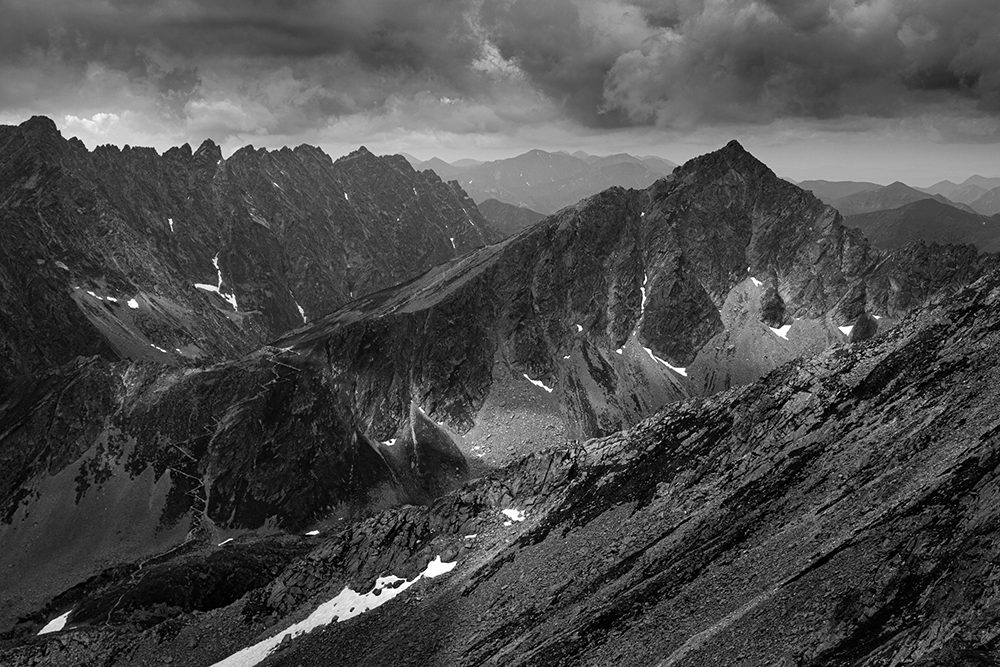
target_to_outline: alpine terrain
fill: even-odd
[[[777,176],[735,141],[656,178],[557,205],[576,186],[555,180],[546,217],[503,239],[467,195],[466,175],[504,174],[493,162],[462,169],[458,184],[362,149],[336,161],[308,146],[269,152],[245,147],[224,160],[215,143],[192,150],[86,149],[37,118],[0,132],[1,220],[14,243],[0,259],[7,290],[0,305],[6,349],[0,411],[0,663],[12,665],[979,665],[1000,661],[996,575],[1000,439],[996,403],[1000,268],[980,247],[929,242],[873,243],[815,195]],[[550,153],[598,169],[639,167]]]

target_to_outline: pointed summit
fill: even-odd
[[[211,163],[218,163],[222,158],[221,147],[210,139],[205,139],[194,154],[193,157],[196,161]]]
[[[700,178],[715,178],[732,169],[745,175],[754,175],[759,178],[769,176],[778,179],[767,166],[744,148],[737,140],[733,139],[722,148],[690,160],[673,172],[678,175],[686,174],[691,175],[697,173]]]

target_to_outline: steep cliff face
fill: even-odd
[[[476,440],[485,434],[484,411],[510,393],[512,383],[537,396],[531,413],[548,415],[566,437],[576,439],[609,433],[640,420],[665,402],[687,395],[710,393],[755,379],[783,362],[847,339],[860,318],[895,320],[935,295],[966,283],[985,263],[970,246],[911,246],[893,253],[874,250],[858,232],[844,227],[837,212],[804,191],[780,179],[734,142],[720,151],[691,161],[645,192],[612,189],[552,216],[512,239],[433,270],[406,285],[361,299],[276,343],[327,365],[333,377],[353,378],[352,408],[379,438],[392,436],[413,398],[434,417]]]
[[[289,543],[245,543],[226,556],[270,563],[280,572],[233,604],[200,614],[197,599],[157,612],[151,584],[130,576],[94,583],[22,625],[25,632],[68,610],[71,630],[53,638],[39,637],[0,653],[7,663],[67,665],[102,659],[107,665],[137,664],[154,659],[208,666],[240,651],[250,665],[270,654],[269,665],[326,665],[334,655],[345,664],[370,665],[858,665],[981,665],[998,661],[996,576],[1000,443],[995,391],[1000,382],[1000,273],[994,271],[976,283],[908,317],[882,336],[782,366],[759,381],[722,394],[675,404],[630,430],[578,446],[532,454],[421,507],[395,508],[321,537],[298,540],[308,552],[297,556]],[[157,565],[154,582],[190,571],[207,571],[227,547]],[[352,599],[315,631],[282,641],[282,634],[341,599]],[[128,604],[111,625],[87,621],[111,590]],[[455,567],[433,578],[419,574],[438,559]],[[385,581],[405,581],[406,588],[390,595]],[[155,614],[174,616],[142,632]],[[371,601],[380,596],[395,597],[379,607]]]
[[[416,173],[401,156],[378,158],[363,148],[335,162],[320,150],[308,146],[271,152],[245,147],[225,161],[218,146],[208,140],[194,152],[186,145],[160,155],[150,149],[101,147],[90,153],[78,140],[64,140],[49,119],[36,117],[16,127],[0,127],[0,219],[5,237],[0,264],[4,289],[0,299],[0,379],[62,363],[77,355],[99,355],[180,365],[190,361],[229,358],[362,294],[393,285],[452,258],[500,238],[463,192],[428,172]]]

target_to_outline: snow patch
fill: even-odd
[[[525,520],[526,516],[524,512],[516,509],[504,509],[500,511],[504,515],[511,521],[521,522]]]
[[[541,381],[530,378],[527,374],[523,374],[523,377],[529,381],[530,383],[543,389],[548,393],[552,393],[553,389],[547,386]]]
[[[640,320],[644,315],[644,313],[647,301],[647,296],[646,287],[645,287],[648,282],[648,274],[644,273],[644,278],[641,288],[640,286],[641,294],[641,303]]]
[[[580,333],[584,330],[583,329],[582,325],[578,324],[573,325],[576,327],[578,333]]]
[[[477,534],[469,534],[464,536],[464,539],[474,539],[479,535]]]
[[[233,541],[234,538],[229,538],[218,544],[219,547],[223,546],[228,543]]]
[[[312,530],[307,532],[303,535],[310,536],[315,536],[320,534],[320,530]]]
[[[570,359],[570,355],[565,355],[564,354],[563,359],[566,360]]]
[[[170,230],[173,234],[174,230],[174,222],[172,218],[168,218],[168,222]]]
[[[134,309],[138,309],[139,305],[136,299],[132,298],[128,300],[127,304],[129,308]]]
[[[217,293],[221,297],[232,305],[234,311],[238,312],[238,306],[235,294],[226,294],[221,291],[221,286],[223,282],[223,278],[221,269],[219,265],[219,253],[217,253],[213,259],[213,266],[217,269],[218,284],[214,285],[195,283],[193,287],[207,291]]]
[[[251,667],[266,659],[286,637],[294,638],[335,621],[343,622],[380,606],[399,595],[422,578],[435,578],[453,570],[458,562],[444,563],[438,555],[413,581],[391,575],[379,577],[373,589],[366,593],[358,593],[347,586],[335,597],[320,606],[306,618],[276,635],[244,649],[214,664],[213,667]]]
[[[105,297],[105,301],[106,300],[113,303],[117,303],[119,299],[112,297],[108,296],[110,297]]]
[[[618,354],[621,355],[623,354],[623,349],[621,348],[619,348],[614,351]]]
[[[883,319],[882,318],[882,316],[874,315],[873,314],[873,318],[877,320]]]
[[[295,303],[297,309],[304,324],[307,323],[307,318],[303,308],[300,306],[296,300]]]
[[[347,193],[345,192],[344,191],[344,196],[346,201],[349,201],[349,197]]]
[[[72,609],[49,621],[37,634],[41,635],[59,631],[65,628],[69,615],[72,613]]]
[[[660,363],[665,366],[669,369],[687,378],[686,368],[676,367],[673,366],[666,361],[660,358],[653,353],[650,348],[646,347],[642,347],[652,359]]]
[[[456,249],[455,241],[454,237],[450,237],[451,244],[453,247],[453,249]]]
[[[790,329],[792,325],[788,324],[778,328],[768,327],[773,333],[783,339],[788,340],[787,336]]]
[[[169,354],[169,352],[163,348],[151,343],[150,346],[161,352]]]
[[[55,261],[55,265],[59,268],[64,270],[69,271],[69,270],[68,266],[64,263],[60,261]]]
[[[849,325],[851,326],[838,326],[838,329],[846,336],[850,336],[853,330],[853,325]]]
[[[396,442],[396,438],[392,438],[386,441],[382,441],[382,444],[388,446],[393,446]]]
[[[758,287],[762,286],[762,282],[753,277],[750,278],[750,279],[754,285]]]

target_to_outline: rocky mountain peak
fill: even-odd
[[[36,137],[49,136],[62,138],[61,134],[53,120],[45,116],[36,115],[25,121],[20,126],[21,130],[27,135],[38,136]]]
[[[193,157],[196,160],[208,163],[216,163],[222,159],[222,152],[220,146],[210,139],[205,139],[194,154]]]
[[[49,162],[58,162],[67,143],[55,124],[50,118],[43,116],[34,116],[16,127],[16,132],[31,148],[36,158]]]

